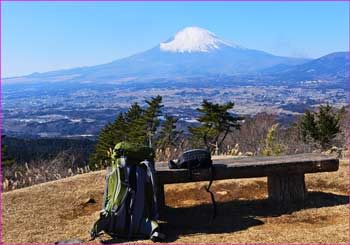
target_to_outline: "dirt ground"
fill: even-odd
[[[304,203],[294,204],[288,209],[277,207],[267,201],[267,189],[266,178],[215,181],[212,188],[216,195],[218,215],[215,220],[211,222],[212,209],[209,194],[202,188],[206,183],[196,183],[169,185],[165,186],[166,205],[161,222],[161,231],[167,235],[165,242],[174,243],[305,243],[321,244],[349,243],[349,192],[348,165],[347,161],[341,161],[339,172],[312,174],[306,176],[306,184],[310,194]],[[61,180],[12,191],[2,194],[2,243],[53,243],[60,240],[75,238],[88,239],[91,224],[97,219],[101,206],[104,184],[105,171],[101,171],[76,176]],[[122,243],[126,240],[111,240],[107,237],[103,237],[101,241],[97,239],[93,243]],[[150,240],[138,240],[131,243],[150,243]],[[95,199],[95,203],[86,203],[89,198]]]

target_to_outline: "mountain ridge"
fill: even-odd
[[[337,79],[345,79],[349,77],[350,57],[349,52],[334,52],[321,57],[296,66],[286,66],[276,70],[275,69],[264,71],[268,74],[272,74],[278,77],[289,79],[309,80],[328,79],[332,80]]]
[[[149,50],[107,63],[98,65],[45,72],[46,73],[34,73],[29,75],[3,79],[7,83],[18,83],[25,82],[29,83],[52,82],[94,82],[98,83],[109,82],[126,82],[132,80],[137,80],[157,78],[172,78],[178,76],[184,77],[187,76],[230,75],[249,74],[281,64],[288,65],[296,65],[304,63],[309,59],[294,58],[278,56],[262,51],[242,47],[219,38],[213,33],[201,28],[195,27],[189,27],[180,31],[167,41],[160,43]]]

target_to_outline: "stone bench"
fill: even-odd
[[[305,199],[307,194],[305,183],[304,175],[310,173],[337,171],[339,166],[339,160],[328,156],[317,153],[310,153],[306,154],[299,154],[282,156],[260,157],[249,157],[233,158],[218,160],[213,160],[215,173],[214,180],[264,177],[268,177],[268,196],[270,200],[284,204],[287,204],[293,201],[300,201]],[[157,192],[158,200],[160,207],[165,206],[164,185],[168,184],[184,183],[202,181],[209,181],[210,177],[210,172],[206,169],[194,171],[190,179],[188,170],[184,169],[169,169],[166,163],[156,163],[156,175],[158,187]]]

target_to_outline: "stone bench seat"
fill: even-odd
[[[214,170],[214,180],[264,177],[268,177],[268,194],[270,200],[286,204],[290,202],[304,200],[307,194],[304,175],[311,173],[337,171],[339,167],[339,160],[329,156],[323,155],[319,153],[309,153],[305,154],[300,154],[280,156],[260,157],[250,157],[230,158],[218,160],[213,160]],[[158,193],[157,194],[160,206],[165,205],[164,190],[164,185],[169,184],[184,183],[210,180],[210,173],[207,169],[195,170],[190,179],[188,170],[184,169],[169,169],[166,162],[156,163],[156,175],[158,187]]]

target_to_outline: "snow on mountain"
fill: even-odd
[[[109,63],[93,66],[54,71],[43,73],[37,73],[26,76],[5,79],[5,83],[17,83],[24,82],[28,83],[47,82],[68,82],[77,83],[81,82],[104,83],[113,83],[149,80],[181,78],[185,80],[189,77],[205,77],[209,76],[249,74],[278,65],[295,65],[303,63],[308,60],[295,58],[276,56],[263,51],[241,47],[219,38],[213,33],[207,30],[197,27],[187,27],[174,35],[169,41],[163,42],[146,51],[121,59],[116,60]]]
[[[183,52],[209,52],[212,50],[219,49],[221,45],[231,46],[232,47],[239,48],[239,47],[228,42],[220,39],[213,33],[207,30],[197,27],[188,27],[176,33],[176,34],[171,41],[164,43],[160,43],[160,49],[164,51],[185,53]]]

